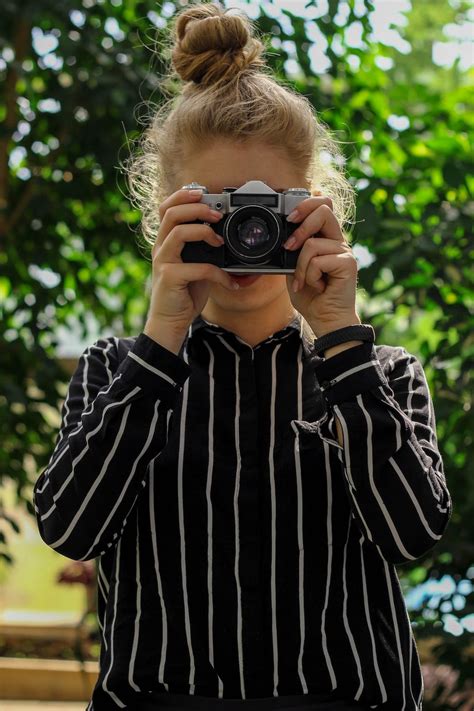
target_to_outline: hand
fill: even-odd
[[[301,224],[291,235],[296,241],[289,249],[301,249],[293,275],[287,275],[287,286],[292,304],[308,322],[318,337],[335,329],[361,322],[356,311],[356,288],[358,268],[357,262],[350,246],[345,240],[338,221],[333,212],[331,198],[322,196],[318,191],[314,191],[313,196],[300,202],[297,207],[299,217],[293,221]],[[299,287],[296,292],[292,289],[296,281]],[[312,237],[319,232],[320,236]]]
[[[175,335],[184,335],[187,329],[196,316],[200,314],[208,299],[212,281],[233,290],[235,282],[227,272],[217,266],[206,263],[183,263],[180,255],[186,241],[204,241],[216,247],[222,246],[223,240],[214,231],[210,225],[196,224],[195,220],[212,223],[219,221],[222,217],[221,213],[214,214],[208,205],[200,202],[202,195],[193,195],[186,189],[180,189],[168,197],[159,205],[160,225],[152,252],[153,272],[152,291],[147,321],[151,331],[155,326],[168,327]]]

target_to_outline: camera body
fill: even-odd
[[[262,181],[254,180],[247,182],[239,188],[227,187],[219,194],[209,194],[207,188],[194,182],[183,186],[184,189],[203,189],[201,202],[222,213],[222,219],[212,225],[213,230],[225,240],[221,247],[215,247],[203,241],[185,243],[181,253],[182,262],[195,263],[211,263],[230,273],[247,274],[293,274],[301,248],[293,251],[284,249],[283,245],[299,225],[286,221],[286,216],[292,212],[300,202],[312,194],[304,188],[290,188],[283,192],[276,192]],[[210,224],[197,219],[193,224]]]

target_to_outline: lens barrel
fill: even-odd
[[[270,261],[272,255],[281,245],[282,226],[279,218],[274,212],[262,206],[248,205],[240,208],[231,213],[224,224],[224,238],[228,248],[239,261],[248,264],[264,264]]]

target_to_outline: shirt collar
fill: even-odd
[[[304,325],[304,320],[301,314],[296,311],[295,315],[289,323],[282,329],[269,336],[258,347],[269,341],[278,341],[296,334],[302,343],[305,358],[311,358],[311,360],[323,360],[320,356],[316,355],[313,348],[315,338],[311,337],[309,333],[305,332]],[[202,315],[198,315],[191,324],[188,330],[186,341],[195,336],[199,331],[201,336],[203,333],[202,329],[212,333],[225,335],[231,333],[222,326],[210,322],[203,318]]]

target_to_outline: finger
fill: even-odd
[[[195,203],[199,203],[202,197],[203,193],[197,194],[193,194],[190,190],[182,189],[173,193],[164,200],[160,205],[158,210],[160,217],[160,227],[155,244],[160,245],[164,239],[164,235],[168,234],[169,230],[164,229],[163,228],[163,224],[166,214],[170,208],[187,204],[192,205]]]
[[[213,246],[220,247],[224,244],[224,240],[208,225],[196,224],[191,225],[185,224],[179,224],[173,228],[164,240],[161,245],[155,245],[153,249],[153,259],[157,259],[162,263],[183,263],[181,255],[185,242],[204,241]]]
[[[303,280],[297,284],[315,286],[323,278],[323,274],[327,274],[331,277],[336,278],[351,278],[357,276],[358,267],[357,262],[354,257],[348,253],[334,254],[320,255],[313,257]]]
[[[218,222],[223,216],[221,212],[212,210],[208,204],[204,203],[193,204],[191,203],[183,203],[185,204],[175,205],[168,208],[164,216],[161,224],[166,234],[175,226],[184,223],[191,222],[197,220]]]
[[[325,238],[311,237],[304,243],[298,258],[293,278],[300,285],[304,283],[305,277],[310,261],[315,257],[320,255],[341,254],[348,250],[341,244],[333,240],[329,240]]]
[[[328,196],[322,195],[320,191],[313,191],[313,196],[301,201],[297,206],[294,211],[297,215],[297,219],[291,220],[291,222],[296,222],[304,219],[319,206],[326,205],[333,211],[333,200]]]
[[[201,200],[203,193],[193,195],[191,191],[186,189],[181,189],[176,191],[169,196],[160,204],[159,209],[160,221],[163,219],[166,212],[170,207],[181,204],[198,202]]]
[[[308,215],[299,226],[290,236],[295,240],[288,248],[294,250],[299,249],[305,241],[316,233],[327,239],[337,242],[346,242],[338,221],[331,209],[326,205],[321,205]]]
[[[184,223],[193,222],[197,220],[214,224],[218,222],[222,219],[222,215],[219,211],[214,211],[204,202],[199,204],[182,204],[169,207],[164,216],[159,229],[158,235],[153,248],[152,254],[154,255],[157,249],[163,245],[169,237],[171,232]]]
[[[305,283],[312,286],[318,293],[322,293],[326,287],[325,274],[322,270],[317,257],[313,257],[309,262],[305,277],[304,282]]]
[[[239,288],[239,284],[233,280],[229,273],[218,267],[207,263],[184,263],[178,264],[166,263],[159,266],[162,284],[167,288],[176,287],[187,288],[188,284],[195,281],[200,281],[207,280],[221,285],[227,289],[235,290]]]

